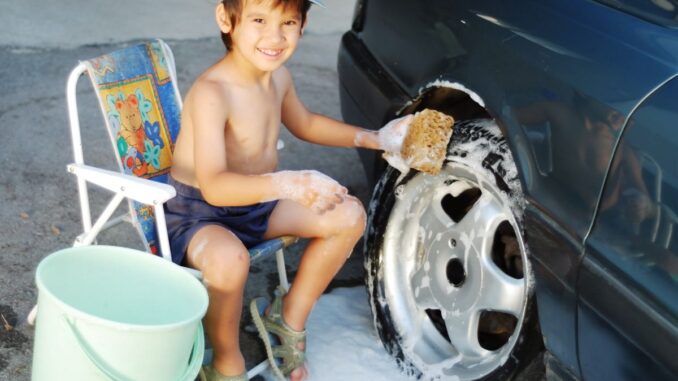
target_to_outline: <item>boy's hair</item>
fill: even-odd
[[[242,12],[243,4],[247,1],[254,1],[258,3],[266,1],[271,3],[271,6],[275,8],[281,6],[286,9],[297,9],[301,17],[301,23],[303,26],[306,19],[307,13],[310,8],[311,4],[309,0],[221,0],[225,10],[230,19],[231,27],[232,31],[240,20]],[[221,35],[222,40],[227,50],[230,50],[232,46],[232,42],[230,33],[227,34],[222,32]]]

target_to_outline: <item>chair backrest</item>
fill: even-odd
[[[181,100],[176,83],[176,73],[172,52],[162,40],[152,42],[131,46],[84,62],[98,98],[107,128],[121,172],[131,175],[160,182],[167,183],[172,160],[174,144],[178,135],[180,126]],[[130,201],[130,209],[137,223],[135,224],[148,251],[160,255],[155,217],[152,206]]]

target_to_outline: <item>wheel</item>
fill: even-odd
[[[406,372],[428,379],[457,380],[507,380],[538,354],[542,347],[532,289],[533,282],[522,227],[523,197],[515,165],[499,128],[489,120],[456,122],[445,165],[437,177],[411,170],[405,177],[390,166],[378,182],[370,204],[365,245],[366,280],[376,328],[384,345]]]

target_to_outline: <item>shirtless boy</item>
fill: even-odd
[[[214,362],[203,369],[203,377],[209,380],[246,380],[245,363],[239,347],[238,332],[245,284],[249,268],[248,248],[270,238],[291,235],[310,239],[289,293],[278,296],[269,308],[253,305],[254,319],[263,329],[262,338],[271,334],[283,342],[284,354],[272,362],[277,373],[298,381],[306,376],[304,364],[304,326],[314,304],[346,260],[364,230],[365,214],[363,205],[334,180],[316,171],[276,171],[278,160],[276,149],[281,121],[294,136],[309,142],[330,146],[380,149],[405,129],[407,120],[376,132],[367,131],[308,111],[297,97],[289,71],[283,65],[295,50],[302,33],[312,0],[223,0],[216,6],[216,20],[229,53],[199,76],[185,98],[181,131],[176,143],[170,182],[177,190],[177,196],[167,204],[166,208],[173,260],[202,271],[211,303],[204,321],[207,333],[214,349]]]

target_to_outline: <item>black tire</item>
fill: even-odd
[[[451,176],[436,178],[412,170],[402,179],[398,171],[389,166],[375,188],[368,212],[368,224],[364,244],[366,279],[375,325],[380,338],[386,349],[397,361],[403,370],[422,379],[495,380],[510,380],[539,353],[543,347],[538,321],[527,249],[524,240],[522,217],[524,208],[521,187],[510,151],[497,125],[488,120],[457,122],[455,126],[442,176]],[[407,241],[411,224],[420,224],[425,213],[420,214],[420,222],[401,212],[416,202],[425,205],[424,196],[409,196],[405,191],[416,195],[416,190],[429,189],[420,187],[418,182],[424,183],[422,176],[429,176],[433,193],[437,192],[436,187],[447,186],[463,179],[464,172],[477,177],[480,191],[500,193],[498,204],[509,206],[510,222],[500,224],[493,239],[493,263],[508,275],[524,283],[524,297],[521,301],[521,316],[510,322],[512,314],[483,311],[480,319],[478,341],[489,359],[494,352],[498,357],[485,368],[473,372],[472,355],[461,355],[471,351],[457,351],[460,361],[450,366],[447,372],[428,365],[421,355],[446,344],[438,339],[446,339],[452,349],[456,349],[449,337],[448,327],[456,323],[449,316],[449,303],[439,310],[420,308],[416,299],[420,288],[428,287],[432,298],[437,294],[432,291],[435,287],[421,281],[418,287],[397,285],[403,282],[393,269],[404,263],[394,261],[413,261],[414,276],[404,275],[412,283],[423,266],[428,265],[427,274],[438,274],[442,267],[431,268],[432,257],[440,257],[440,252],[419,254],[427,245],[417,232],[416,244],[392,243],[394,239]],[[448,261],[444,270],[451,287],[458,291],[471,286],[472,276],[483,279],[482,264],[478,265],[480,277],[473,275],[469,258],[473,255],[470,243],[464,246],[466,261],[460,267],[458,258]],[[451,202],[444,201],[448,196],[442,197],[445,213],[454,220],[453,214],[462,221],[467,212],[454,209],[472,208],[472,198],[479,194],[470,187]],[[407,316],[422,320],[417,322],[422,342],[431,341],[437,344],[419,351],[412,344],[416,334],[408,331]],[[476,339],[457,339],[460,349]],[[412,259],[393,259],[407,256],[410,246],[416,251]],[[481,285],[479,290],[486,302],[493,291],[484,291]],[[449,243],[451,252],[457,248],[453,238]],[[417,310],[409,311],[413,299]],[[404,247],[404,251],[396,256],[393,252]],[[469,316],[477,316],[477,312],[468,312]],[[424,239],[432,234],[423,232]],[[445,358],[447,352],[443,351],[440,358]],[[437,362],[437,354],[430,358]],[[515,237],[516,245],[511,240],[511,235]],[[467,347],[478,349],[474,344]],[[509,332],[505,330],[515,324]]]

